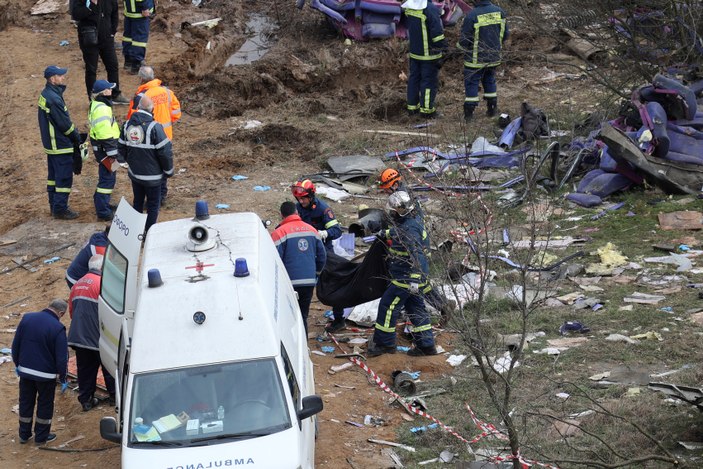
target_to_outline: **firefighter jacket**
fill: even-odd
[[[93,234],[86,245],[78,253],[69,266],[66,273],[66,279],[72,284],[74,284],[86,274],[88,273],[88,262],[93,255],[100,254],[104,256],[108,242],[108,235],[103,231]]]
[[[468,68],[476,68],[491,67],[499,65],[501,61],[501,52],[503,41],[509,37],[509,31],[504,12],[500,7],[492,4],[490,0],[481,0],[467,15],[463,22],[460,39],[458,47],[465,52],[464,66]]]
[[[78,132],[71,120],[63,96],[66,86],[64,85],[52,85],[47,83],[38,100],[38,120],[41,137],[44,150],[48,155],[67,154],[72,154],[74,150],[74,146],[80,145],[80,137]]]
[[[309,208],[304,208],[300,203],[296,203],[296,207],[299,215],[302,221],[311,225],[317,230],[327,230],[328,236],[324,244],[327,249],[332,249],[332,241],[342,236],[341,226],[339,222],[335,217],[330,207],[324,202],[315,197],[311,201]]]
[[[281,223],[272,233],[272,238],[291,280],[292,286],[312,286],[316,285],[318,277],[326,262],[326,249],[315,228],[301,220],[300,215],[294,214],[285,218]]]
[[[105,158],[117,158],[117,144],[120,134],[120,128],[114,118],[112,110],[112,104],[108,97],[98,96],[91,103],[88,117],[89,121],[90,129],[89,133],[95,156],[99,163],[102,163]]]
[[[20,377],[37,381],[52,381],[59,377],[60,382],[65,382],[67,369],[68,351],[65,326],[61,322],[57,315],[50,309],[45,309],[39,312],[25,314],[18,325],[12,345],[12,354],[13,362],[17,366]]]
[[[173,166],[172,146],[161,125],[154,120],[152,114],[144,110],[138,110],[124,125],[118,144],[119,160],[128,162],[129,168],[128,173],[131,180],[144,186],[151,187],[160,185],[163,177],[171,177],[174,171]]]
[[[78,347],[98,351],[100,333],[98,311],[98,298],[100,293],[101,277],[100,271],[91,270],[85,275],[72,287],[68,302],[69,311],[71,318],[71,323],[68,335],[68,345],[72,347]]]
[[[389,273],[393,284],[402,288],[407,288],[410,283],[418,283],[421,288],[428,285],[427,280],[429,269],[426,253],[427,245],[427,236],[422,221],[411,214],[405,217],[395,217],[393,226],[382,233],[386,240],[389,247],[387,260]]]
[[[428,2],[426,8],[422,10],[408,9],[404,10],[406,18],[406,24],[409,43],[409,57],[413,59],[425,61],[441,59],[447,47],[439,10],[432,2]]]
[[[149,11],[150,13],[154,13],[154,0],[123,0],[124,8],[124,17],[127,18],[139,19],[144,18],[141,13],[143,11]]]
[[[154,120],[160,123],[163,127],[169,139],[173,140],[173,133],[172,124],[181,119],[181,113],[180,102],[172,91],[166,87],[161,85],[161,80],[155,79],[139,86],[136,94],[131,100],[127,117],[128,121],[136,110],[141,97],[145,95],[150,97],[154,104],[153,114]]]
[[[119,9],[117,0],[98,0],[97,5],[89,1],[87,7],[85,1],[80,0],[72,1],[71,2],[71,14],[73,19],[79,23],[77,25],[79,33],[84,28],[88,26],[93,26],[97,28],[98,39],[100,44],[106,41],[114,41],[113,37],[116,33],[119,22]]]

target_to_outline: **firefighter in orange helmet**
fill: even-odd
[[[385,192],[393,193],[399,190],[404,190],[402,188],[403,184],[401,175],[398,171],[392,168],[388,168],[381,172],[379,179],[379,187]]]

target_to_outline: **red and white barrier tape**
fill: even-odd
[[[482,432],[471,440],[467,440],[454,430],[430,414],[405,402],[404,398],[395,392],[371,369],[362,361],[355,357],[349,357],[350,361],[358,366],[384,391],[396,399],[404,408],[410,412],[426,418],[436,423],[449,433],[468,445],[475,443],[485,437],[493,436],[506,441],[508,438],[505,434],[498,430],[494,425],[479,419],[467,403],[466,406],[474,423]],[[551,469],[560,469],[556,466],[542,463],[524,458],[519,454],[504,457],[498,456],[491,458],[496,461],[509,461],[517,458],[525,469],[535,465]],[[339,349],[344,351],[332,333],[329,335]]]

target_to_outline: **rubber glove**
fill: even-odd
[[[60,389],[61,394],[64,394],[67,389],[68,389],[68,385],[67,381],[63,381],[62,383],[61,381],[61,391]]]
[[[326,230],[320,230],[319,229],[318,234],[323,242],[325,242],[328,236],[328,231]]]
[[[418,294],[419,292],[419,284],[417,283],[410,283],[409,287],[409,291],[413,294]]]

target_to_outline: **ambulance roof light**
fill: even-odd
[[[245,258],[237,258],[235,261],[235,266],[234,277],[245,277],[251,275],[248,269],[247,262]]]
[[[198,200],[200,201],[196,201],[195,210],[195,219],[200,220],[205,220],[209,219],[209,211],[207,202],[203,200]]]
[[[159,269],[148,269],[148,288],[155,288],[163,285],[163,282],[160,273]]]

